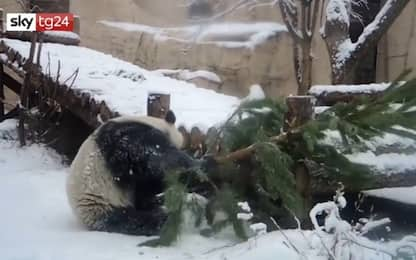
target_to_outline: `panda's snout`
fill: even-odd
[[[179,150],[175,150],[169,152],[164,156],[160,162],[162,169],[167,170],[177,170],[182,169],[187,170],[192,168],[199,167],[199,162],[184,152]]]

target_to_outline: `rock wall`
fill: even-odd
[[[188,13],[181,0],[71,0],[71,10],[81,16],[81,37],[83,45],[111,54],[115,56],[138,64],[146,68],[187,69],[193,70],[204,69],[210,70],[225,78],[225,83],[222,90],[226,93],[236,93],[241,96],[245,94],[248,85],[257,80],[262,82],[256,82],[264,85],[271,96],[295,92],[296,86],[293,73],[292,53],[287,46],[281,47],[275,52],[265,50],[266,46],[255,50],[263,64],[281,64],[277,66],[281,71],[268,75],[269,81],[265,80],[265,75],[271,71],[266,69],[262,74],[256,69],[251,73],[252,64],[260,64],[252,54],[242,50],[220,50],[213,46],[198,46],[191,48],[189,55],[177,55],[188,50],[175,49],[171,46],[178,46],[178,42],[168,42],[172,45],[157,43],[144,33],[129,32],[99,25],[97,21],[102,20],[130,22],[162,27],[174,27],[186,25]],[[416,1],[411,1],[380,43],[378,49],[377,68],[377,81],[386,81],[393,80],[406,68],[414,68],[413,75],[416,75],[416,28],[415,24],[416,10]],[[243,8],[222,17],[215,22],[231,21],[238,22],[266,21],[281,22],[281,16],[278,7],[261,6],[253,8]],[[313,43],[313,71],[312,75],[314,84],[330,84],[330,66],[325,44],[317,31]],[[218,10],[225,10],[236,0],[209,0],[218,4]],[[237,55],[241,63],[228,69],[223,66],[235,63]],[[281,41],[290,46],[288,39]],[[275,47],[274,43],[270,43],[268,47]],[[274,53],[271,55],[264,55],[268,52]],[[188,67],[178,67],[184,65]]]
[[[410,1],[402,13],[394,23],[380,42],[378,47],[377,66],[377,80],[381,82],[384,81],[390,81],[395,79],[406,69],[413,69],[412,76],[416,76],[416,1]]]
[[[172,39],[161,41],[155,40],[154,35],[144,32],[131,32],[102,25],[99,20],[118,21],[164,27],[185,26],[187,19],[187,10],[176,1],[152,0],[122,0],[118,1],[104,0],[71,0],[71,11],[80,16],[81,22],[81,44],[110,54],[148,69],[174,69],[207,70],[216,73],[224,83],[219,90],[224,93],[242,96],[246,95],[251,84],[260,83],[268,95],[277,96],[292,94],[296,92],[296,83],[293,70],[291,40],[286,33],[282,34],[259,46],[254,51],[247,48],[224,48],[213,43],[204,43],[195,45]],[[262,7],[249,10],[240,10],[217,21],[230,21],[251,22],[256,20],[271,21],[279,20],[280,14],[277,8]],[[226,8],[232,0],[223,0],[221,8]],[[108,8],[97,8],[99,4]]]
[[[213,71],[220,77],[223,82],[222,87],[217,90],[223,93],[241,96],[248,94],[249,87],[253,84],[260,84],[268,95],[273,96],[283,96],[295,93],[293,86],[297,85],[292,75],[294,75],[293,67],[290,59],[285,58],[286,56],[291,57],[291,40],[287,32],[282,32],[271,38],[267,42],[257,45],[254,50],[246,47],[225,47],[218,43],[214,42],[187,42],[172,38],[161,40],[148,33],[142,32],[140,35],[135,55],[134,63],[149,69],[167,68],[171,69],[180,68],[195,68],[203,70]]]
[[[0,8],[3,8],[7,14],[7,12],[20,12],[21,10],[20,6],[18,5],[16,0],[0,0]]]

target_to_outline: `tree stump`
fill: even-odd
[[[170,108],[170,95],[168,94],[152,93],[148,95],[147,104],[147,115],[149,116],[161,118],[165,118],[166,115]]]
[[[293,128],[300,126],[311,119],[313,114],[314,98],[313,96],[291,96],[286,98],[286,103],[288,110],[285,116],[284,129],[286,131]]]
[[[300,126],[311,119],[313,114],[314,96],[294,96],[292,97],[287,97],[286,102],[288,110],[285,116],[284,129],[286,131]],[[293,171],[295,175],[296,183],[296,188],[302,199],[302,211],[299,216],[303,223],[308,223],[308,213],[311,208],[312,204],[311,195],[311,184],[310,175],[308,169],[303,161],[299,161],[294,164]]]

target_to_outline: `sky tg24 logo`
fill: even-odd
[[[74,18],[73,14],[69,13],[8,13],[6,17],[6,31],[36,31],[40,32],[47,31],[73,31],[74,22]]]

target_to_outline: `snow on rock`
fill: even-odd
[[[261,86],[256,84],[250,87],[248,96],[247,96],[242,100],[243,102],[248,101],[260,100],[265,99],[266,96]]]
[[[335,92],[346,93],[372,93],[379,92],[383,91],[389,87],[390,83],[373,83],[369,84],[349,85],[313,85],[309,91],[310,94],[317,96]]]
[[[237,219],[242,220],[243,220],[247,221],[253,218],[253,213],[237,213]]]
[[[201,78],[217,83],[222,83],[222,81],[218,75],[212,72],[203,70],[192,71],[184,69],[185,70],[177,70],[163,69],[159,69],[154,72],[159,73],[164,76],[168,76],[172,75],[176,77],[177,79],[182,80],[188,81],[197,78]]]
[[[218,23],[167,28],[153,27],[140,24],[136,24],[110,21],[99,21],[101,24],[123,30],[133,32],[143,32],[153,34],[156,40],[161,40],[172,39],[180,41],[191,41],[205,43],[214,43],[226,48],[236,48],[243,47],[253,49],[255,46],[265,42],[269,38],[283,32],[287,32],[286,26],[278,23],[265,22],[251,23]]]
[[[314,108],[314,112],[315,114],[319,114],[322,113],[331,108],[331,106],[315,106]]]
[[[249,202],[243,201],[245,202],[238,202],[238,204],[237,204],[242,210],[247,212],[251,212],[251,209],[248,203]]]
[[[263,223],[259,222],[261,223],[250,224],[252,225],[249,226],[252,231],[255,232],[256,235],[263,235],[267,233],[267,225]]]
[[[403,203],[412,205],[416,205],[416,186],[412,186],[414,187],[402,187],[386,188],[363,191],[363,193],[369,196],[388,199],[391,200]]]
[[[73,87],[89,93],[98,101],[105,101],[109,107],[123,115],[145,115],[147,107],[147,97],[149,93],[166,93],[171,95],[171,108],[177,116],[177,126],[184,125],[188,130],[196,125],[209,127],[226,120],[229,111],[233,110],[240,103],[237,98],[217,93],[212,90],[198,88],[192,84],[162,76],[108,55],[83,47],[71,46],[49,43],[44,43],[42,49],[41,64],[45,74],[48,69],[48,54],[50,58],[50,70],[53,77],[57,76],[58,60],[61,64],[60,81],[65,82],[79,67],[79,72]],[[17,40],[1,39],[7,44],[27,58],[29,53],[30,43]]]

